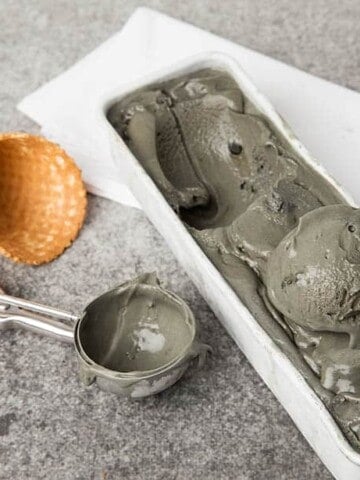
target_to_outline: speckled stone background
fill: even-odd
[[[83,388],[76,377],[76,361],[71,347],[24,332],[1,332],[0,341],[0,479],[105,480],[136,479],[208,479],[277,480],[308,479],[327,480],[331,477],[282,408],[227,335],[168,249],[165,243],[141,212],[90,195],[87,221],[76,243],[57,260],[48,265],[35,268],[17,265],[4,259],[0,260],[0,284],[11,294],[48,303],[78,312],[94,297],[113,285],[146,270],[156,270],[165,283],[189,302],[203,328],[202,339],[214,346],[214,355],[202,371],[186,377],[170,390],[153,398],[134,402],[101,392],[95,387]],[[0,60],[1,70],[0,93],[0,130],[25,130],[37,133],[37,126],[15,111],[15,105],[23,96],[71,65],[119,29],[137,6],[146,5],[157,9],[345,86],[360,90],[360,3],[356,0],[287,0],[136,1],[124,0],[0,0]]]

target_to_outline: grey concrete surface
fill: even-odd
[[[331,479],[330,475],[303,438],[286,413],[229,338],[153,227],[141,212],[90,195],[87,220],[78,240],[56,262],[36,268],[18,265],[0,258],[0,284],[10,293],[79,312],[89,300],[109,287],[145,270],[156,270],[165,283],[189,302],[203,328],[202,339],[214,346],[214,355],[202,371],[185,377],[177,386],[158,396],[137,403],[101,392],[96,388],[83,389],[76,376],[76,361],[71,347],[24,332],[0,332],[0,479],[107,480],[134,479],[231,479],[254,480]],[[0,67],[0,127],[2,131],[15,130],[38,131],[37,127],[15,110],[15,105],[23,96],[68,67],[119,29],[138,5],[147,5],[348,87],[360,90],[360,3],[356,0],[321,0],[317,1],[281,0],[141,1],[115,0],[0,0]]]

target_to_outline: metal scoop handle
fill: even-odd
[[[76,323],[78,317],[66,311],[62,310],[3,294],[0,294],[0,329],[20,328],[45,335],[69,343],[73,343],[74,335],[74,326],[69,326],[61,322],[66,319]]]

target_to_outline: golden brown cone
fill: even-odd
[[[42,137],[23,133],[2,133],[0,137],[0,253],[16,261],[36,265],[51,261],[63,252],[76,237],[84,221],[86,210],[86,193],[79,168],[63,149]]]

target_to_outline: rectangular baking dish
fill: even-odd
[[[299,155],[337,189],[347,203],[355,206],[351,197],[317,164],[284,121],[248,78],[235,60],[223,54],[211,52],[190,57],[174,66],[170,66],[154,74],[142,77],[139,81],[131,83],[105,95],[101,101],[96,113],[99,118],[99,123],[108,137],[114,161],[121,172],[122,177],[130,188],[150,220],[162,235],[177,258],[219,319],[261,377],[287,411],[301,432],[336,479],[341,480],[360,480],[360,454],[353,449],[322,402],[288,358],[275,344],[234,292],[231,287],[204,253],[169,205],[155,184],[109,122],[106,115],[110,106],[130,93],[149,84],[166,80],[206,68],[218,68],[229,72],[237,82],[240,89],[288,140]]]

